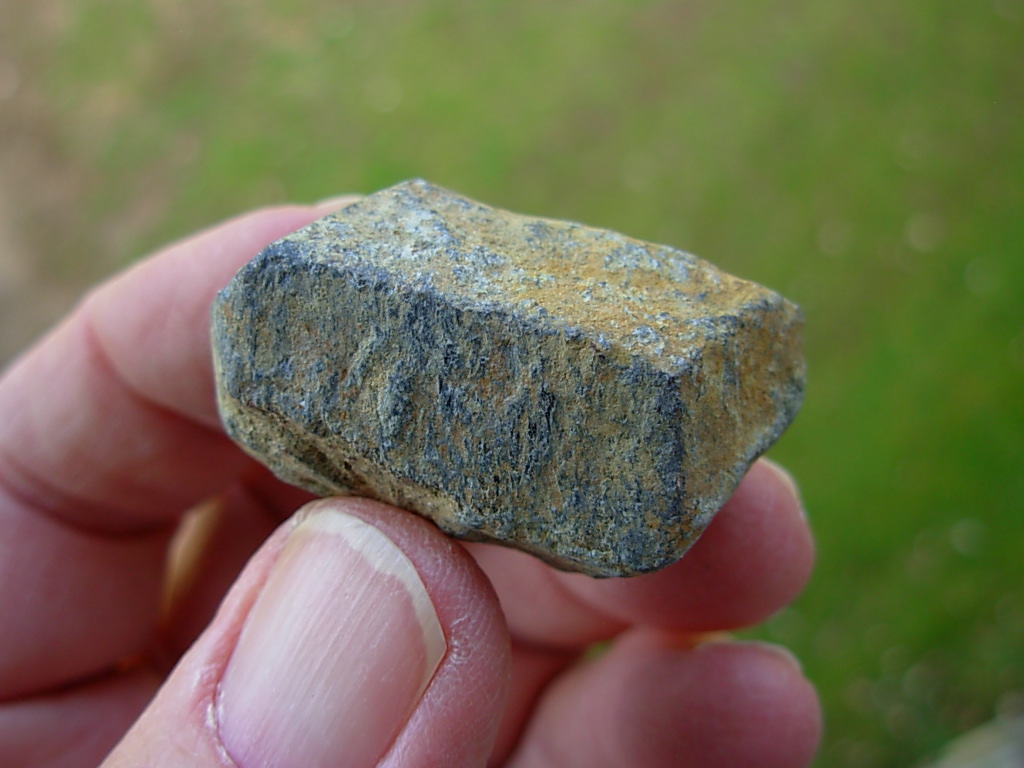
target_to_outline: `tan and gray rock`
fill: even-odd
[[[267,247],[220,293],[213,311],[213,337],[221,415],[230,434],[284,479],[318,493],[367,495],[428,516],[450,535],[525,549],[559,567],[602,576],[646,573],[678,560],[732,492],[751,462],[775,441],[800,408],[804,378],[798,309],[773,291],[728,275],[687,253],[574,223],[521,216],[483,205],[419,180],[378,192]]]

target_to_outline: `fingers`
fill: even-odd
[[[126,657],[142,654],[152,640],[160,601],[164,554],[170,535],[169,530],[115,538],[99,537],[32,512],[0,492],[0,518],[4,534],[0,538],[0,616],[4,617],[0,650],[0,701],[44,691],[104,672]]]
[[[696,642],[694,633],[756,623],[794,598],[807,580],[813,559],[813,543],[791,478],[773,463],[759,462],[684,561],[660,573],[631,579],[597,580],[556,571],[521,553],[497,547],[474,547],[474,554],[495,585],[515,639],[513,703],[527,711],[542,688],[571,662],[567,652],[619,634],[632,624],[669,629],[668,633],[632,629],[615,642],[613,653],[559,680],[533,713],[534,724],[523,738],[514,766],[804,765],[815,750],[820,718],[813,689],[784,657],[782,681],[772,675],[780,670],[777,653],[765,655],[763,647],[709,645],[696,651],[672,647],[671,643]],[[502,727],[496,759],[501,760],[525,718],[512,707]],[[769,727],[748,727],[764,718],[755,711],[760,697],[772,698],[771,711],[783,721]],[[728,673],[766,686],[760,694],[755,687],[723,688],[718,673]],[[782,725],[795,730],[784,744],[774,743],[760,763],[762,745]],[[712,729],[690,711],[703,710],[710,702],[722,716]],[[706,679],[702,676],[707,658],[722,656],[719,670]],[[711,758],[722,744],[727,748],[718,762]],[[681,729],[674,718],[683,718],[694,727]],[[692,759],[679,758],[681,742]],[[747,740],[736,742],[731,727]]]
[[[269,476],[269,472],[258,472],[192,511],[177,532],[169,558],[159,630],[159,644],[154,659],[167,671],[193,643],[213,618],[220,603],[248,560],[281,522],[310,498],[307,493],[282,508],[269,500],[263,489],[271,485],[261,480]]]
[[[813,540],[793,484],[786,473],[771,462],[757,461],[700,539],[680,562],[653,574],[623,579],[597,579],[556,571],[523,554],[491,547],[475,547],[473,553],[495,584],[514,637],[539,645],[572,648],[612,636],[625,627],[634,624],[687,632],[729,629],[756,624],[791,601],[802,589],[810,575],[814,557]]]
[[[597,581],[566,574],[560,578],[570,592],[589,605],[622,621],[685,631],[722,630],[757,624],[793,600],[805,586],[813,567],[814,553],[813,541],[791,478],[774,463],[757,461],[738,488],[691,551],[677,564],[655,573],[631,579]]]
[[[468,544],[467,548],[487,575],[496,590],[513,636],[522,642],[544,648],[581,649],[593,642],[611,637],[627,626],[566,588],[561,574],[531,555],[500,546]]]
[[[316,208],[281,208],[254,213],[234,220],[145,261],[94,291],[62,325],[26,355],[0,380],[0,483],[26,504],[77,525],[95,530],[125,532],[167,523],[236,474],[249,461],[217,429],[209,344],[209,310],[216,291],[266,244],[316,218]]]
[[[504,765],[508,756],[514,749],[532,715],[538,700],[549,683],[578,660],[577,654],[561,651],[554,651],[517,643],[512,643],[510,687],[508,699],[488,765]]]
[[[508,767],[513,768],[626,768],[801,768],[811,761],[820,736],[820,714],[816,695],[793,661],[777,648],[754,644],[710,643],[691,649],[677,649],[656,631],[635,631],[618,640],[607,654],[569,673],[548,690]]]
[[[368,500],[334,499],[314,503],[269,539],[242,573],[209,629],[183,658],[150,707],[104,765],[108,768],[131,765],[221,767],[225,753],[237,768],[272,765],[427,766],[481,765],[490,752],[504,703],[508,672],[507,635],[493,591],[467,554],[422,519]]]
[[[156,675],[144,670],[135,670],[102,678],[74,688],[20,701],[0,704],[0,764],[8,768],[95,768],[149,703],[160,682]]]
[[[0,616],[8,617],[0,650],[0,699],[36,692],[94,675],[143,650],[153,639],[164,574],[164,551],[181,514],[199,500],[222,489],[252,462],[210,426],[214,417],[208,334],[209,304],[217,288],[265,244],[323,213],[313,208],[281,208],[244,216],[171,248],[101,287],[63,324],[0,377],[0,528]]]

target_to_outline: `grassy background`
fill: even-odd
[[[852,0],[745,3],[584,0],[440,2],[290,0],[210,1],[45,0],[5,4],[0,16],[0,197],[18,239],[42,281],[76,286],[163,242],[250,206],[376,189],[418,175],[502,207],[601,225],[694,251],[733,272],[777,288],[804,306],[811,380],[804,413],[772,454],[797,474],[820,541],[820,568],[805,597],[756,633],[794,646],[823,694],[828,728],[820,766],[911,766],[925,763],[954,735],[1001,713],[1024,709],[1024,587],[1020,575],[1024,485],[1024,7],[1016,0]],[[8,317],[7,337],[21,332]]]

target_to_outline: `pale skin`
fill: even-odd
[[[289,536],[286,520],[310,498],[277,481],[225,437],[215,411],[207,314],[215,292],[261,247],[327,213],[327,206],[297,206],[257,210],[174,245],[93,290],[63,323],[8,367],[0,381],[0,677],[0,766],[238,766],[265,764],[222,740],[215,699],[241,630]],[[800,768],[811,761],[821,733],[817,695],[793,659],[775,647],[731,640],[725,632],[759,623],[792,601],[804,587],[813,566],[813,541],[793,482],[781,468],[762,460],[756,464],[685,560],[654,575],[601,581],[559,572],[520,552],[454,543],[423,518],[368,500],[336,499],[328,504],[382,532],[410,560],[434,606],[447,648],[420,699],[375,763],[381,766],[643,767]],[[164,555],[186,512],[206,500],[185,565],[178,564],[169,592]],[[603,653],[583,655],[598,641],[609,641]]]

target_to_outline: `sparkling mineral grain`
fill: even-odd
[[[777,293],[729,275],[685,252],[574,223],[517,215],[475,202],[422,181],[410,181],[376,193],[267,247],[218,296],[213,311],[213,344],[221,415],[230,435],[285,480],[319,494],[364,494],[421,513],[454,537],[516,546],[557,566],[599,576],[619,576],[653,571],[679,559],[731,493],[750,464],[778,438],[800,408],[804,380],[800,310]]]

